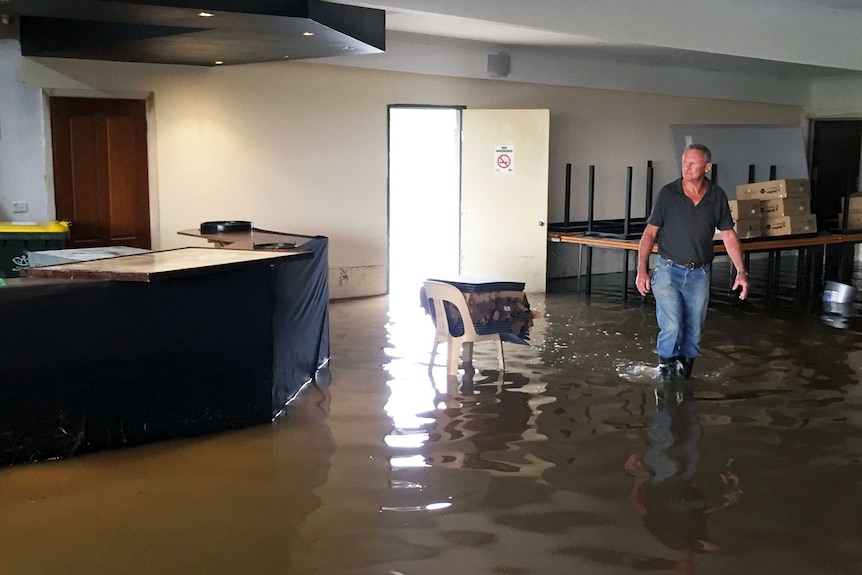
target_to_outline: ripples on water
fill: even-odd
[[[499,373],[491,346],[476,344],[474,370],[446,376],[443,353],[428,371],[433,329],[411,295],[405,307],[389,297],[333,303],[331,384],[323,376],[273,425],[216,436],[6,470],[0,473],[1,573],[36,575],[51,573],[270,573],[348,575],[701,573],[806,575],[862,573],[862,404],[859,381],[862,370],[862,323],[853,310],[837,323],[821,319],[831,312],[784,301],[717,302],[711,309],[691,382],[666,386],[656,383],[654,307],[635,299],[622,306],[617,296],[595,295],[593,299],[565,290],[529,297],[538,317],[528,346],[505,345],[507,372]]]
[[[687,573],[862,573],[862,533],[858,492],[862,475],[862,414],[859,389],[860,353],[859,323],[851,314],[838,329],[822,309],[811,313],[792,303],[715,304],[710,313],[692,380],[665,385],[656,382],[654,309],[636,302],[626,307],[609,300],[564,293],[550,294],[537,302],[545,317],[536,324],[529,347],[507,346],[507,373],[482,369],[496,365],[490,350],[476,345],[475,372],[447,378],[439,364],[428,374],[421,355],[391,361],[387,411],[394,425],[386,443],[392,447],[392,475],[425,486],[406,498],[423,502],[400,508],[415,511],[423,518],[402,519],[404,529],[417,529],[432,541],[433,557],[470,557],[490,573],[533,573],[657,571]],[[440,500],[450,504],[428,524],[428,502]],[[437,563],[427,559],[411,564],[417,574]],[[450,495],[433,497],[434,485]]]

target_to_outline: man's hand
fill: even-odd
[[[642,296],[646,296],[650,292],[651,288],[651,282],[650,277],[646,270],[639,269],[637,273],[636,282],[636,287],[638,291]],[[747,293],[747,287],[746,290]]]
[[[734,292],[737,288],[741,288],[741,291],[738,297],[740,300],[744,300],[747,296],[749,291],[749,283],[747,274],[743,272],[744,273],[737,273],[732,289]]]

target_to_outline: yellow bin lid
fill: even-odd
[[[10,232],[19,233],[67,233],[69,230],[69,223],[65,221],[55,221],[38,222],[30,221],[20,221],[14,222],[10,221],[0,222],[0,233],[6,233]]]

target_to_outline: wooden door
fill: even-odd
[[[544,292],[546,288],[548,190],[550,112],[546,109],[526,110],[468,110],[463,111],[461,211],[461,262],[460,273],[464,275],[524,282],[527,292]]]
[[[50,106],[57,219],[72,221],[68,247],[128,246],[151,249],[145,101],[141,100],[125,100],[86,98],[58,98],[50,98]]]

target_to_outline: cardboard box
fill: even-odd
[[[739,220],[735,220],[734,229],[740,239],[747,239],[761,237],[762,233],[761,226],[761,218],[759,217],[740,218]],[[714,234],[714,241],[721,241],[721,232],[717,229]]]
[[[759,203],[761,214],[764,219],[785,216],[798,216],[810,214],[810,198],[799,196],[793,197],[762,200]],[[859,207],[862,208],[862,203]]]
[[[761,208],[759,200],[741,200],[737,199],[728,201],[731,215],[733,220],[748,218],[757,218],[761,217]]]
[[[761,235],[766,237],[813,233],[817,231],[816,220],[816,216],[810,214],[798,216],[786,216],[763,219],[761,229]]]
[[[810,184],[808,179],[782,179],[738,185],[736,191],[737,199],[769,199],[804,196],[810,197]]]
[[[748,239],[762,236],[762,225],[760,217],[746,217],[735,221],[734,229],[740,239]]]
[[[848,230],[858,230],[862,229],[862,211],[850,211],[848,217]],[[838,227],[841,228],[843,224],[843,213],[839,213],[837,223]]]
[[[849,198],[849,205],[848,210],[851,214],[851,215],[855,212],[862,212],[862,193],[858,192],[850,195]],[[843,210],[843,202],[840,209]]]

